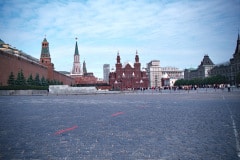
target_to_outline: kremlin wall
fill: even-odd
[[[40,61],[37,59],[26,54],[19,50],[12,47],[8,44],[5,44],[5,42],[1,40],[0,41],[0,86],[7,86],[8,84],[8,79],[11,73],[11,71],[16,79],[18,73],[22,70],[23,73],[25,78],[28,78],[31,74],[34,78],[38,73],[40,78],[44,77],[44,78],[49,80],[52,81],[56,80],[54,81],[62,82],[62,84],[68,85],[72,85],[75,83],[74,78],[72,78],[54,70],[54,64],[51,63],[51,60],[48,45],[48,43],[46,39],[46,37],[42,43],[42,51]]]

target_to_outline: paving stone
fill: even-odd
[[[216,160],[220,159],[229,160],[238,160],[237,154],[236,143],[231,115],[235,122],[238,135],[240,131],[240,92],[235,92],[209,91],[189,92],[178,91],[174,92],[164,91],[162,93],[149,91],[144,93],[138,92],[121,94],[54,96],[0,96],[0,159],[95,159],[99,160],[114,159],[161,159],[165,160],[180,159],[205,159]]]

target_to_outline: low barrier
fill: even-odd
[[[97,91],[96,87],[71,87],[67,85],[50,85],[49,88],[49,94],[58,95],[75,94],[93,94],[97,92]]]
[[[48,93],[48,91],[46,90],[0,90],[0,96],[4,96],[19,95],[47,95]]]

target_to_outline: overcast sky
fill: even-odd
[[[194,69],[199,65],[205,54],[208,54],[214,63],[216,64],[228,61],[235,50],[237,37],[240,26],[240,0],[182,0],[139,0],[135,1],[127,0],[114,0],[116,1],[104,0],[83,1],[77,0],[68,1],[60,0],[0,0],[0,39],[18,49],[34,57],[39,58],[41,51],[41,43],[46,35],[48,41],[50,46],[50,54],[56,70],[61,71],[71,71],[73,64],[73,58],[75,46],[75,37],[78,37],[78,43],[81,65],[85,59],[88,72],[93,72],[96,77],[103,78],[102,68],[105,63],[115,67],[117,52],[119,51],[122,63],[127,61],[134,62],[137,49],[142,67],[152,60],[160,60],[160,66],[173,66],[182,69],[193,67]]]

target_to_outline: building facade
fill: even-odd
[[[174,82],[179,79],[182,79],[184,76],[184,72],[181,70],[175,67],[170,67],[172,66],[166,67],[161,67],[160,65],[160,61],[158,60],[153,60],[148,63],[147,64],[147,69],[146,67],[148,78],[149,76],[149,86],[152,88],[165,87],[169,87],[173,86]]]
[[[109,81],[110,65],[111,64],[104,64],[103,67],[103,81],[108,83]]]
[[[110,72],[109,77],[109,85],[115,90],[124,90],[133,89],[148,88],[149,82],[146,71],[142,71],[141,68],[141,64],[139,61],[139,57],[137,52],[136,51],[135,62],[136,63],[132,64],[129,62],[122,65],[121,60],[119,53],[117,55],[117,61],[116,66],[115,64],[116,69],[114,72]]]
[[[236,45],[235,52],[233,54],[233,58],[231,58],[228,62],[216,65],[210,72],[211,76],[220,75],[225,76],[227,79],[228,83],[230,83],[232,85],[237,85],[237,78],[236,78],[240,73],[240,38],[238,33],[237,43]]]
[[[174,67],[170,66],[166,67],[161,67],[162,75],[168,75],[169,78],[174,79],[183,79],[184,77],[184,71],[179,69],[179,68]]]
[[[183,79],[184,77],[184,71],[179,69],[179,68],[174,67],[170,66],[166,67],[163,67],[161,68],[162,72],[162,86],[165,87],[173,87],[176,80],[177,81],[179,79]]]
[[[149,87],[154,88],[163,86],[162,85],[162,81],[161,83],[162,75],[162,71],[160,65],[160,61],[158,60],[152,60],[151,62],[147,63],[147,69],[146,67],[148,77],[149,79]]]
[[[208,55],[205,55],[203,59],[197,69],[185,69],[184,72],[184,79],[190,80],[192,79],[201,78],[205,78],[210,76],[210,72],[213,67],[215,66],[214,64]]]

